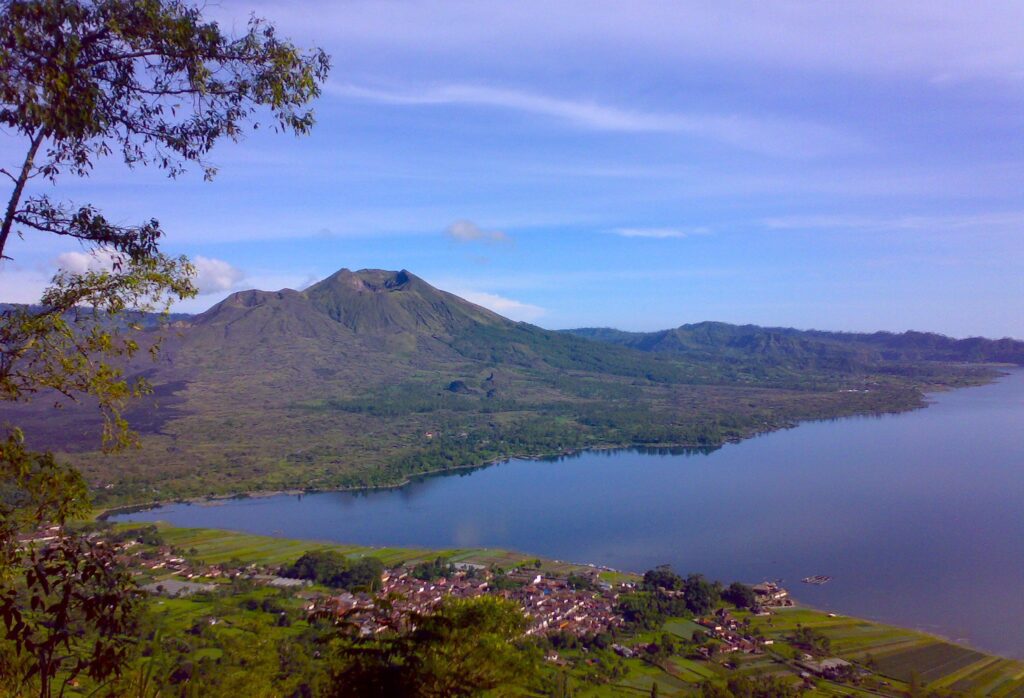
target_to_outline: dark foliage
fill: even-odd
[[[737,582],[732,582],[722,593],[722,598],[740,608],[751,608],[756,605],[756,596],[753,590],[750,586]]]
[[[411,573],[415,578],[427,581],[431,581],[443,577],[449,577],[455,572],[455,568],[446,557],[438,557],[433,560],[419,563],[414,566]]]
[[[293,565],[283,568],[280,572],[282,576],[313,581],[324,585],[347,590],[364,590],[371,591],[379,588],[381,576],[385,568],[383,563],[376,557],[363,557],[352,559],[334,551],[310,551],[301,556]]]
[[[9,677],[0,669],[0,678],[13,678],[23,685],[38,681],[41,697],[64,692],[65,687],[83,674],[96,681],[103,681],[120,673],[130,650],[136,641],[136,626],[141,598],[129,575],[118,566],[108,547],[71,534],[63,534],[41,548],[30,548],[16,584],[0,588],[0,616],[15,657],[25,656],[29,661],[17,662],[0,656],[1,663],[22,675]]]

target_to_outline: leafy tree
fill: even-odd
[[[722,598],[740,608],[751,608],[756,605],[757,599],[752,587],[738,582],[733,582],[722,594]]]
[[[485,596],[468,599],[448,599],[435,612],[414,616],[412,632],[372,639],[354,638],[339,640],[335,648],[328,696],[340,698],[350,696],[407,696],[411,698],[474,696],[488,690],[492,696],[513,693],[536,676],[537,660],[535,647],[517,643],[526,627],[526,619],[515,604],[505,599]]]
[[[283,576],[294,578],[311,580],[332,587],[354,590],[374,590],[379,588],[384,565],[377,557],[363,557],[353,560],[338,552],[329,550],[307,552],[298,559],[295,564],[280,570]]]
[[[701,574],[689,574],[683,582],[683,591],[687,607],[694,613],[702,615],[710,611],[720,600],[720,587],[717,583],[709,582]]]
[[[268,111],[274,130],[304,134],[314,119],[307,105],[317,96],[330,64],[322,50],[305,54],[277,36],[272,26],[254,17],[239,36],[229,36],[216,23],[204,21],[200,10],[177,0],[0,0],[0,127],[24,155],[0,171],[13,185],[0,222],[0,259],[10,259],[10,238],[49,234],[75,240],[108,263],[105,270],[58,274],[41,298],[41,308],[19,307],[0,313],[0,399],[18,403],[42,396],[56,404],[88,398],[103,414],[102,444],[112,450],[136,443],[122,412],[127,400],[149,391],[144,380],[128,380],[125,369],[140,351],[157,352],[160,343],[151,337],[143,343],[131,335],[136,323],[121,319],[127,310],[167,309],[173,300],[195,295],[190,262],[162,254],[159,245],[165,233],[155,218],[133,226],[111,222],[93,205],[59,201],[29,188],[36,180],[54,185],[61,176],[85,177],[100,159],[116,154],[127,167],[156,166],[174,178],[195,162],[209,179],[217,170],[206,158],[218,141],[240,139],[248,125],[258,128],[257,110]],[[17,533],[49,522],[59,526],[88,510],[87,486],[78,472],[49,453],[29,450],[22,430],[10,425],[0,440],[0,588],[7,639],[30,668],[23,677],[40,683],[40,695],[50,695],[55,671],[100,678],[119,671],[129,640],[131,585],[94,546],[61,530],[56,544],[18,547]],[[73,637],[62,637],[53,614],[82,631]],[[55,663],[55,636],[68,656]],[[54,608],[48,599],[56,592],[69,601]]]
[[[455,568],[446,557],[440,556],[432,560],[419,563],[415,565],[411,573],[413,577],[421,580],[430,581],[443,577],[451,576],[455,572]]]
[[[831,642],[828,637],[810,627],[804,626],[798,626],[789,639],[793,645],[802,649],[815,655],[824,655],[831,652]]]
[[[318,95],[330,63],[321,50],[307,55],[277,37],[272,26],[254,17],[241,37],[229,37],[216,23],[204,22],[199,10],[176,0],[3,0],[0,16],[0,126],[25,149],[23,159],[14,167],[0,170],[14,185],[0,224],[0,258],[10,259],[8,245],[11,234],[53,234],[73,239],[110,259],[110,270],[57,276],[42,298],[43,311],[25,308],[5,312],[0,323],[0,398],[11,401],[27,400],[41,391],[68,399],[87,394],[95,399],[106,418],[104,442],[121,446],[131,437],[119,409],[127,398],[145,391],[144,383],[127,383],[115,362],[132,357],[141,348],[134,340],[122,337],[112,318],[125,310],[193,295],[190,266],[184,258],[170,259],[158,247],[164,232],[155,219],[131,227],[111,223],[93,206],[54,201],[46,194],[28,194],[27,185],[38,177],[53,183],[63,174],[86,176],[101,157],[117,152],[128,167],[153,165],[176,177],[190,162],[198,163],[209,178],[217,171],[205,158],[221,138],[239,139],[248,123],[257,128],[256,109],[267,107],[276,129],[304,133],[314,124],[307,103]],[[3,477],[20,489],[41,489],[45,483],[32,481],[31,473],[41,470],[52,479],[50,463],[32,463],[30,454],[19,453],[24,437],[11,430]],[[81,307],[91,307],[93,312],[74,312]]]
[[[779,677],[771,676],[752,677],[748,676],[735,676],[728,679],[725,686],[710,680],[701,685],[701,697],[706,698],[795,698],[801,695],[801,691],[798,685]]]
[[[347,568],[347,559],[339,552],[330,550],[308,551],[300,556],[293,565],[281,569],[280,574],[286,577],[322,582],[332,578]]]
[[[56,689],[61,694],[81,673],[99,682],[115,674],[127,656],[136,627],[139,593],[130,582],[128,574],[116,565],[112,552],[101,544],[66,535],[39,549],[32,548],[27,555],[24,584],[6,586],[0,593],[0,615],[7,630],[6,638],[17,656],[27,655],[31,660],[13,664],[13,676],[2,677],[22,687],[33,680],[38,682],[40,696],[48,696]]]
[[[683,579],[667,565],[661,565],[644,573],[642,584],[644,588],[652,591],[661,588],[670,591],[679,590],[683,588]]]

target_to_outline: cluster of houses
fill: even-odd
[[[793,606],[794,604],[787,590],[781,587],[777,582],[766,581],[755,585],[752,588],[756,598],[758,606],[764,608],[786,606]]]
[[[307,601],[306,610],[310,618],[325,618],[350,627],[361,635],[373,635],[386,629],[407,630],[417,615],[431,612],[446,598],[468,598],[491,595],[515,601],[529,618],[527,636],[562,631],[580,636],[595,635],[623,625],[623,619],[617,608],[620,594],[632,589],[630,582],[614,586],[599,579],[597,567],[585,574],[586,589],[570,583],[568,578],[526,568],[510,571],[498,585],[492,572],[481,565],[457,562],[449,575],[431,580],[418,579],[407,566],[384,571],[380,590],[374,594],[364,592],[327,594],[304,588],[311,582],[278,576],[274,568],[252,564],[196,564],[168,545],[144,545],[135,539],[109,543],[119,561],[150,582],[141,587],[151,593],[172,597],[216,590],[218,579],[246,579],[255,584],[291,589]],[[723,607],[712,616],[694,619],[718,645],[719,653],[761,653],[774,641],[749,635],[744,625]],[[758,602],[754,612],[768,613],[768,608],[794,605],[786,589],[771,581],[752,586]],[[817,665],[808,659],[801,667],[814,674],[828,676],[847,668],[829,659]],[[38,531],[31,540],[41,544],[55,537],[58,531]]]
[[[617,588],[600,580],[596,568],[585,575],[590,589],[573,588],[567,577],[541,573],[533,568],[514,570],[503,576],[504,584],[495,585],[493,573],[480,564],[456,563],[448,576],[428,581],[417,579],[406,566],[384,571],[380,590],[373,595],[365,592],[328,594],[304,589],[311,582],[278,576],[274,568],[252,564],[197,564],[169,545],[147,546],[135,539],[110,543],[118,561],[149,582],[141,587],[152,594],[175,597],[216,590],[218,579],[246,579],[257,585],[291,589],[307,600],[306,610],[311,617],[331,618],[336,622],[350,625],[366,636],[389,628],[404,629],[417,614],[428,613],[447,597],[464,598],[491,595],[509,599],[520,605],[530,620],[527,635],[561,631],[581,635],[598,634],[623,623],[622,617],[616,610],[620,592],[633,586],[625,583]]]
[[[708,635],[720,641],[719,652],[724,653],[740,652],[745,653],[758,653],[763,652],[764,648],[773,644],[773,640],[754,637],[745,633],[745,626],[724,608],[720,608],[714,616],[695,619],[697,623],[705,628]],[[706,656],[710,653],[706,648],[700,648]]]
[[[529,619],[528,635],[562,631],[579,635],[600,633],[623,623],[616,609],[620,591],[606,584],[596,590],[573,589],[566,578],[549,576],[533,571],[515,571],[506,576],[506,580],[512,582],[511,589],[492,585],[493,575],[481,566],[461,565],[460,569],[448,576],[429,581],[416,578],[408,568],[395,568],[384,573],[380,592],[375,597],[365,593],[344,593],[320,597],[312,601],[306,608],[311,616],[332,618],[337,622],[350,625],[361,634],[370,635],[388,628],[400,629],[408,625],[411,618],[430,611],[447,598],[468,598],[490,595],[511,599],[521,606]],[[376,599],[388,599],[388,604],[377,604]]]

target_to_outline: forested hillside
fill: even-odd
[[[583,328],[566,331],[576,336],[653,353],[668,354],[700,360],[724,360],[801,368],[832,368],[846,371],[870,369],[896,371],[900,364],[916,364],[922,362],[951,362],[1024,364],[1024,342],[1007,338],[995,340],[978,337],[955,339],[940,334],[911,331],[901,333],[877,332],[870,334],[760,327],[755,325],[734,325],[717,322],[700,322],[668,330],[646,333],[625,332],[608,328]],[[907,373],[913,374],[915,369],[908,366]]]
[[[649,335],[605,330],[551,331],[508,319],[434,287],[407,271],[342,270],[305,290],[243,291],[195,316],[177,316],[164,323],[142,316],[139,339],[143,346],[163,337],[159,360],[139,359],[125,370],[152,383],[154,395],[132,407],[127,417],[142,436],[143,449],[112,457],[98,453],[96,417],[87,405],[66,409],[61,420],[48,419],[46,396],[16,410],[37,446],[67,453],[87,472],[101,505],[261,489],[346,487],[393,484],[419,472],[480,464],[514,455],[537,455],[600,446],[681,446],[705,449],[805,420],[911,409],[922,405],[926,390],[985,382],[995,371],[964,362],[1021,361],[1021,343],[1008,340],[951,340],[934,335],[845,335],[704,323]],[[14,420],[13,407],[1,416]]]

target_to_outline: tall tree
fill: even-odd
[[[196,164],[208,180],[217,172],[207,155],[223,139],[235,140],[264,121],[280,132],[306,133],[314,123],[310,106],[329,70],[329,58],[320,50],[304,52],[278,37],[272,24],[254,17],[238,36],[203,18],[200,9],[176,0],[1,0],[0,5],[0,126],[23,154],[0,170],[12,185],[0,223],[0,260],[10,259],[14,235],[30,242],[40,234],[74,239],[108,264],[96,271],[59,273],[41,299],[41,308],[19,307],[0,314],[0,400],[16,403],[46,396],[59,406],[65,401],[90,398],[103,414],[102,446],[115,450],[135,442],[121,411],[127,400],[149,390],[144,381],[127,379],[124,366],[141,350],[158,351],[159,342],[133,337],[134,323],[120,317],[129,309],[167,309],[172,301],[195,295],[190,262],[161,252],[164,231],[155,218],[136,225],[114,224],[91,204],[60,201],[32,188],[37,181],[52,185],[64,177],[86,177],[101,158],[116,157],[129,168],[154,166],[174,178]],[[129,636],[131,597],[124,576],[116,573],[112,558],[60,528],[55,542],[19,544],[18,534],[46,523],[58,526],[88,510],[87,488],[80,473],[48,452],[32,450],[21,429],[8,425],[0,443],[0,612],[8,644],[21,656],[22,682],[34,681],[47,696],[58,673],[65,682],[75,673],[101,680],[119,670]],[[59,623],[36,612],[39,608],[63,614]],[[53,608],[55,592],[68,602]],[[75,637],[53,636],[76,627]],[[107,599],[95,608],[89,601]]]
[[[353,696],[407,696],[411,698],[470,697],[489,691],[489,695],[519,695],[524,687],[536,677],[537,659],[535,648],[517,644],[526,628],[526,618],[515,603],[491,595],[466,599],[449,599],[433,612],[415,615],[410,619],[413,629],[405,633],[385,633],[376,638],[353,638],[341,641],[335,647],[330,684],[325,694],[334,698]]]

